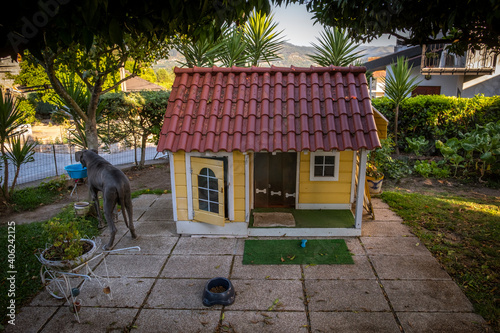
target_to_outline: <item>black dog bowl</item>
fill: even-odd
[[[203,306],[210,306],[218,304],[221,305],[231,305],[234,301],[235,297],[235,293],[234,288],[232,284],[227,278],[221,277],[217,277],[208,281],[204,288],[203,297]]]

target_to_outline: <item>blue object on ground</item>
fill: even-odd
[[[302,239],[301,246],[303,248],[307,247],[306,246],[306,244],[307,240],[305,238],[303,241]]]

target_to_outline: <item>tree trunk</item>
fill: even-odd
[[[147,140],[147,135],[148,137],[147,131],[143,131],[141,143],[141,152],[140,165],[139,163],[140,168],[144,167],[145,161],[146,148]]]
[[[87,119],[85,128],[87,143],[87,148],[92,149],[99,150],[99,145],[97,131],[97,109],[99,100],[102,90],[102,85],[103,79],[98,77],[91,92],[90,101],[87,111]]]
[[[395,118],[394,131],[394,135],[395,151],[396,155],[398,155],[400,154],[399,150],[398,141],[398,122],[399,108],[399,104],[397,104],[395,110]]]
[[[10,196],[8,184],[8,178],[9,174],[8,169],[8,162],[7,155],[6,155],[4,143],[2,141],[1,146],[2,159],[4,163],[4,177],[2,186],[2,190],[5,200],[8,201],[10,200]]]

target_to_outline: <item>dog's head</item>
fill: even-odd
[[[75,152],[75,159],[76,161],[81,163],[83,167],[86,167],[86,159],[85,157],[86,153],[91,152],[92,152],[96,154],[99,152],[96,149],[86,150],[87,149]]]

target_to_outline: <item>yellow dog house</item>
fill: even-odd
[[[361,234],[367,152],[381,146],[379,137],[385,137],[388,121],[372,107],[364,67],[338,67],[282,68],[273,66],[269,68],[258,67],[244,68],[175,68],[176,75],[165,116],[157,151],[169,153],[174,216],[179,234],[224,235],[312,236],[316,235],[353,236]],[[294,227],[252,228],[252,213],[261,209],[299,213],[310,212],[349,212],[352,224],[335,225],[335,214],[331,224],[316,225],[313,217],[305,214],[304,222]]]

